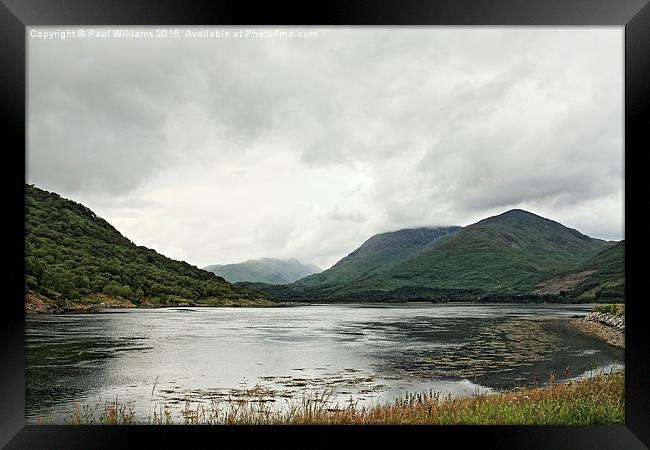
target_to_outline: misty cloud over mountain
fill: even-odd
[[[464,225],[509,208],[523,208],[551,217],[597,238],[623,239],[623,30],[608,28],[346,28],[320,28],[316,39],[180,40],[28,40],[28,118],[27,181],[83,202],[135,241],[199,266],[233,263],[266,256],[312,261],[325,269],[363,243],[367,236],[406,227]]]

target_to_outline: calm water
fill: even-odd
[[[115,398],[133,403],[139,413],[149,413],[152,403],[180,407],[187,400],[225,399],[257,385],[278,408],[308,392],[333,391],[332,400],[344,405],[347,398],[368,405],[391,400],[396,396],[430,389],[455,396],[495,391],[519,386],[544,384],[552,375],[559,379],[573,378],[600,371],[620,370],[623,363],[623,350],[578,333],[561,319],[573,315],[587,315],[593,305],[459,305],[404,304],[398,305],[322,305],[280,308],[177,308],[150,310],[115,310],[94,314],[64,315],[27,315],[26,406],[28,422],[35,422],[39,417],[60,423],[71,414],[74,401],[93,406]]]

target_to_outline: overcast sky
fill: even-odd
[[[179,39],[28,39],[28,117],[27,182],[85,204],[136,243],[200,267],[261,257],[295,258],[327,268],[376,233],[418,226],[465,225],[512,208],[522,208],[603,239],[623,239],[623,28],[557,28],[375,27],[371,28],[316,28],[317,38]]]

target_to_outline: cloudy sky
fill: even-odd
[[[85,204],[134,242],[198,266],[264,257],[295,258],[327,268],[376,233],[417,226],[465,225],[512,208],[521,208],[558,221],[596,238],[623,239],[623,28],[558,28],[374,27],[370,28],[313,28],[319,35],[314,38],[47,39],[28,37],[28,117],[27,182]]]

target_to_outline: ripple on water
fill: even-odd
[[[100,323],[87,317],[29,319],[27,326],[27,413],[31,418],[37,413],[70,411],[74,399],[93,404],[99,398],[126,397],[136,399],[137,406],[147,413],[152,396],[157,401],[181,404],[187,400],[217,400],[235,396],[243,398],[251,388],[267,402],[281,406],[310,392],[328,392],[338,401],[351,398],[368,403],[431,389],[456,395],[473,395],[476,389],[491,391],[523,385],[544,383],[552,373],[562,378],[623,362],[623,352],[594,340],[571,332],[558,321],[540,319],[530,312],[523,313],[512,306],[475,309],[446,306],[356,308],[348,306],[319,307],[317,317],[309,307],[259,311],[243,310],[171,310],[102,315]],[[539,308],[536,314],[551,315],[553,308]],[[570,309],[557,308],[557,315],[566,315]],[[161,380],[152,394],[157,376]]]

